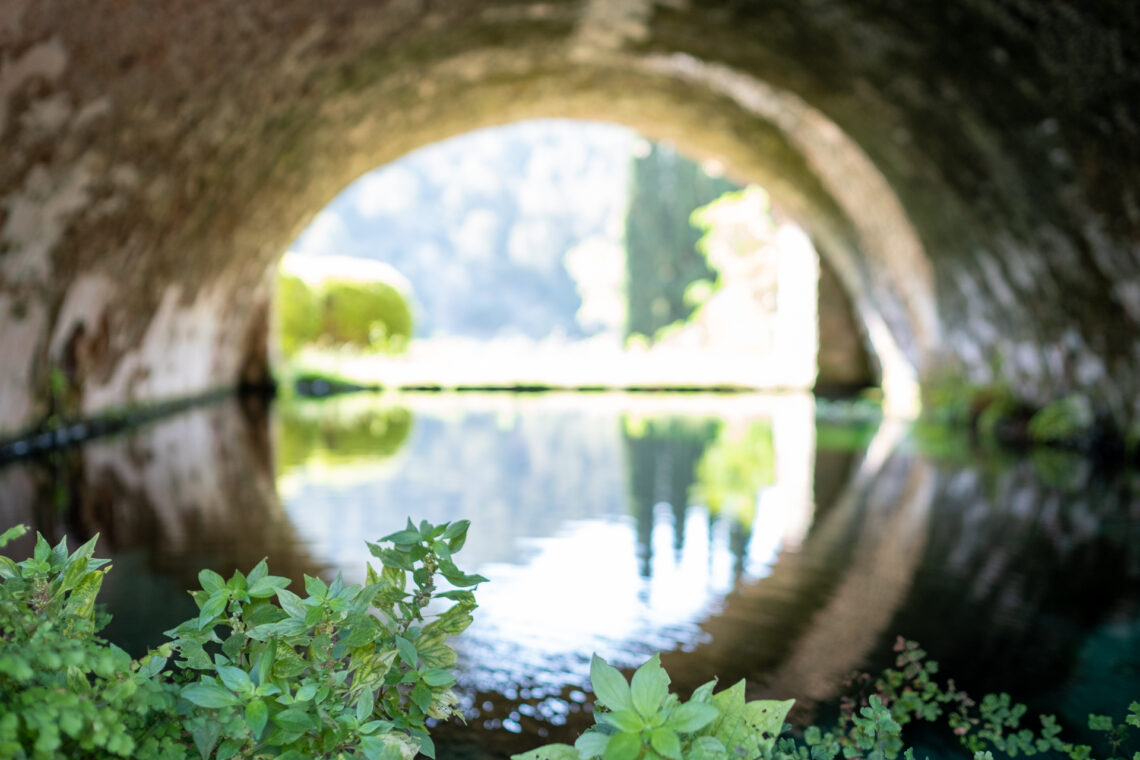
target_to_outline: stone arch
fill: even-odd
[[[0,352],[0,425],[6,433],[29,427],[48,410],[48,380],[66,366],[70,412],[83,413],[189,395],[259,377],[269,265],[316,211],[353,178],[418,146],[471,129],[536,116],[569,116],[619,122],[676,142],[692,154],[718,157],[742,179],[758,180],[808,228],[849,289],[882,360],[909,371],[911,380],[952,374],[973,382],[1006,382],[1034,403],[1081,391],[1124,420],[1139,417],[1136,396],[1140,351],[1132,337],[1140,317],[1140,179],[1112,168],[1136,165],[1139,18],[1128,4],[1081,12],[1058,0],[1034,6],[980,1],[918,11],[903,3],[871,9],[854,2],[790,2],[414,0],[266,0],[154,4],[138,0],[96,10],[56,1],[10,0],[0,12],[0,134],[6,149],[0,172]]]

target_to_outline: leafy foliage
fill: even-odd
[[[434,758],[434,748],[426,729],[426,719],[457,716],[453,691],[455,654],[445,640],[468,627],[475,604],[472,591],[464,590],[487,579],[459,571],[451,557],[465,542],[468,521],[435,526],[423,521],[418,527],[409,520],[407,528],[381,539],[394,545],[390,548],[369,542],[370,551],[384,565],[379,575],[370,565],[365,586],[346,585],[339,576],[331,583],[305,576],[306,598],[287,590],[287,579],[269,575],[264,560],[246,576],[238,572],[227,580],[207,569],[199,575],[203,589],[192,593],[201,613],[169,632],[180,666],[198,676],[181,691],[184,698],[201,708],[185,723],[203,756],[226,760],[240,753],[247,757],[321,757],[356,748],[369,760],[394,760],[414,757],[417,751]],[[450,608],[428,623],[423,610],[436,597],[452,601]],[[436,593],[436,573],[442,574],[457,589]]]
[[[95,600],[107,560],[92,559],[96,538],[69,555],[64,542],[53,548],[40,536],[33,556],[19,564],[0,556],[0,702],[6,709],[0,720],[0,756],[18,758],[95,758],[130,757],[175,760],[195,755],[204,759],[362,757],[372,760],[408,760],[419,752],[434,758],[434,748],[426,729],[427,719],[459,716],[453,691],[455,654],[446,641],[469,626],[475,605],[472,588],[487,579],[461,571],[452,559],[465,543],[469,522],[415,525],[409,520],[407,527],[368,547],[383,566],[379,573],[369,565],[365,586],[305,577],[305,597],[289,591],[287,579],[270,575],[264,559],[247,574],[236,572],[229,580],[208,569],[199,574],[202,589],[191,592],[200,613],[167,633],[173,640],[137,661],[97,637]],[[445,600],[450,606],[429,619],[424,612],[432,600]],[[14,528],[0,536],[0,546],[23,531]],[[440,591],[435,584],[439,574],[454,588]],[[176,658],[177,670],[167,670],[168,658]]]
[[[408,302],[396,287],[384,282],[357,281],[330,279],[312,287],[296,275],[280,273],[277,280],[276,303],[276,319],[283,353],[290,358],[306,345],[320,343],[339,345],[388,353],[399,353],[405,350],[413,329],[413,316]]]
[[[39,535],[32,557],[18,563],[0,555],[0,705],[5,706],[0,721],[0,758],[128,758],[173,760],[186,756],[176,718],[177,686],[156,676],[163,668],[170,648],[163,647],[138,661],[94,635],[104,622],[96,613],[95,602],[108,562],[93,557],[96,537],[69,554],[64,540],[54,547]],[[26,532],[22,525],[0,535],[0,546]]]
[[[714,695],[715,680],[698,688],[686,703],[668,691],[670,680],[656,655],[637,669],[629,683],[618,670],[595,655],[591,665],[591,682],[596,698],[595,713],[596,725],[579,737],[574,746],[554,744],[514,756],[511,760],[588,760],[601,757],[605,760],[721,760],[764,757],[771,752],[793,701],[745,701],[743,681]]]
[[[865,675],[856,679],[862,687],[870,686],[870,693],[844,700],[838,725],[826,732],[817,727],[808,727],[801,742],[789,737],[781,740],[768,760],[826,760],[864,758],[868,760],[893,760],[901,755],[907,760],[914,760],[913,749],[904,749],[903,728],[914,721],[945,722],[976,760],[994,760],[994,752],[1012,758],[1049,752],[1062,754],[1073,760],[1091,760],[1093,747],[1064,742],[1056,717],[1047,714],[1039,718],[1040,730],[1023,727],[1021,722],[1027,711],[1025,705],[1013,703],[1009,694],[988,694],[978,703],[956,687],[952,679],[943,684],[936,679],[939,664],[926,658],[926,653],[916,643],[899,638],[896,643],[896,663],[875,680]],[[1105,732],[1108,737],[1108,760],[1124,760],[1128,755],[1122,750],[1130,738],[1128,726],[1140,726],[1140,702],[1132,702],[1124,724],[1117,724],[1108,716],[1090,716],[1090,728]],[[1140,752],[1133,753],[1130,760],[1140,760]]]
[[[626,222],[627,338],[640,335],[650,342],[658,340],[661,329],[689,318],[695,309],[690,288],[695,283],[706,284],[717,277],[696,246],[702,233],[689,223],[690,213],[736,187],[726,179],[709,175],[697,164],[683,157],[667,144],[654,143],[646,154],[635,159],[632,168],[630,199]]]
[[[406,527],[368,546],[382,570],[369,566],[364,586],[305,577],[305,597],[288,590],[288,579],[270,575],[265,561],[227,579],[207,569],[199,574],[201,589],[191,592],[200,612],[168,633],[172,640],[137,661],[95,635],[104,623],[95,603],[108,561],[92,557],[97,537],[69,554],[65,540],[53,547],[40,535],[31,557],[19,563],[0,555],[0,757],[19,760],[137,758],[141,760],[363,758],[370,760],[410,760],[419,753],[435,758],[435,749],[426,729],[429,718],[461,717],[453,691],[455,654],[446,641],[469,626],[475,605],[473,588],[487,579],[461,571],[452,560],[466,540],[468,521],[435,525],[408,521]],[[629,679],[596,655],[591,664],[596,723],[572,745],[552,744],[515,756],[512,760],[837,760],[916,760],[903,741],[904,727],[915,721],[945,722],[976,760],[1053,752],[1075,760],[1092,760],[1094,748],[1064,741],[1056,718],[1042,715],[1039,730],[1021,726],[1027,710],[1006,694],[989,694],[977,703],[949,681],[937,681],[938,667],[916,643],[898,639],[896,664],[874,680],[865,675],[856,680],[861,692],[843,701],[839,722],[829,730],[809,726],[800,737],[780,735],[793,701],[746,701],[744,681],[714,694],[715,680],[696,688],[688,702],[669,692],[670,679],[656,654]],[[1132,730],[1140,728],[1140,701],[1133,701],[1121,723],[1106,715],[1089,715],[1089,728],[1103,736],[1104,760],[1140,760]],[[0,534],[0,548],[27,531],[19,525]],[[446,602],[443,613],[426,615],[432,600]],[[437,590],[438,575],[452,588]]]

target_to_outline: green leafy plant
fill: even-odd
[[[199,674],[180,694],[201,709],[185,722],[203,758],[272,757],[288,760],[332,756],[357,748],[369,760],[395,760],[414,757],[417,751],[434,758],[434,747],[426,728],[426,719],[459,716],[453,691],[455,654],[445,640],[469,626],[475,602],[470,588],[487,579],[459,571],[451,557],[465,543],[468,521],[435,526],[425,521],[416,526],[409,520],[407,528],[381,539],[394,545],[367,544],[384,567],[379,574],[369,565],[366,585],[346,585],[339,576],[330,585],[315,577],[305,577],[306,598],[287,590],[287,579],[269,575],[264,560],[247,575],[236,573],[228,580],[207,569],[199,575],[203,590],[192,592],[201,613],[169,632],[181,667]],[[439,598],[451,602],[448,608],[428,622],[424,609]],[[436,576],[441,574],[455,589],[438,591]]]
[[[596,698],[594,713],[597,725],[581,735],[574,745],[552,744],[515,756],[511,760],[588,760],[601,757],[605,760],[725,760],[744,757],[753,758],[765,756],[772,750],[794,700],[745,702],[743,681],[714,695],[715,680],[700,686],[686,703],[668,691],[670,679],[656,654],[637,669],[629,683],[618,670],[595,655],[591,664],[591,682]]]
[[[96,612],[95,600],[107,569],[105,560],[92,557],[97,537],[68,554],[65,540],[53,547],[39,535],[32,556],[19,563],[0,555],[0,706],[0,758],[100,758],[129,757],[150,760],[177,760],[186,756],[176,712],[178,688],[157,675],[166,664],[167,646],[135,662],[122,650],[94,636],[106,620]],[[27,531],[19,525],[0,536],[0,548]]]
[[[452,557],[465,543],[469,523],[409,523],[406,528],[367,546],[383,565],[379,573],[369,565],[364,586],[306,577],[304,598],[288,590],[289,579],[270,575],[264,559],[247,574],[236,572],[228,580],[208,569],[200,572],[201,589],[191,592],[200,613],[167,633],[173,639],[137,661],[94,635],[102,623],[94,605],[107,561],[93,558],[95,538],[69,555],[64,541],[53,547],[40,535],[32,557],[20,563],[0,556],[0,654],[0,758],[133,758],[179,760],[195,754],[203,759],[364,757],[370,760],[409,760],[419,753],[435,757],[426,720],[458,716],[452,669],[457,657],[446,641],[469,626],[475,605],[472,588],[487,579],[460,571]],[[0,535],[0,547],[26,531],[21,525]],[[428,606],[442,600],[446,609],[429,615]],[[452,587],[437,589],[439,575]]]
[[[876,680],[865,674],[853,680],[862,693],[842,701],[840,720],[829,732],[813,726],[804,731],[802,743],[790,738],[781,739],[771,760],[831,760],[840,756],[847,759],[892,760],[901,754],[908,760],[914,760],[912,749],[904,749],[903,728],[914,721],[933,723],[943,720],[976,760],[992,760],[995,751],[1009,757],[1054,752],[1076,760],[1090,760],[1093,748],[1064,741],[1056,717],[1049,715],[1039,716],[1039,731],[1021,725],[1028,709],[1022,704],[1014,703],[1008,693],[988,694],[977,703],[950,680],[943,684],[937,680],[938,666],[917,643],[900,638],[895,643],[896,665],[885,670]],[[1107,716],[1090,715],[1090,727],[1108,734],[1109,760],[1125,760],[1123,749],[1130,737],[1128,726],[1140,726],[1140,702],[1132,702],[1124,724],[1116,724]],[[1140,760],[1140,752],[1135,752],[1130,760]]]

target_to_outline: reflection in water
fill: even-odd
[[[54,541],[66,534],[73,547],[99,533],[98,555],[111,558],[113,570],[106,575],[101,598],[115,616],[104,634],[135,654],[162,641],[161,632],[197,612],[185,589],[196,587],[198,571],[205,566],[227,574],[236,569],[248,570],[264,556],[272,556],[274,573],[300,581],[302,574],[322,571],[281,510],[275,487],[266,412],[254,404],[243,407],[232,401],[197,409],[118,437],[93,441],[80,448],[56,452],[45,464],[31,461],[0,468],[0,526],[27,522]],[[26,535],[12,553],[30,553],[33,539]]]
[[[457,641],[470,727],[439,727],[441,740],[472,741],[502,753],[533,746],[537,735],[568,739],[591,722],[582,705],[592,651],[629,668],[657,649],[681,692],[717,675],[725,684],[746,677],[750,695],[798,698],[801,720],[836,696],[838,683],[853,669],[885,665],[896,633],[917,639],[969,690],[1004,690],[1075,720],[1083,712],[1120,707],[1090,702],[1099,694],[1140,694],[1134,646],[1140,629],[1140,513],[1136,480],[1050,462],[1043,482],[1032,459],[1002,467],[930,461],[913,450],[901,431],[884,425],[865,448],[834,449],[831,441],[862,437],[815,424],[809,397],[421,396],[390,399],[360,396],[278,409],[271,443],[264,413],[227,404],[201,409],[113,440],[0,469],[0,529],[23,520],[54,536],[67,532],[77,541],[102,531],[101,549],[118,566],[107,578],[107,600],[117,620],[107,634],[135,652],[160,640],[160,631],[193,611],[187,594],[200,566],[247,569],[267,554],[274,572],[297,578],[303,572],[362,579],[368,541],[401,527],[406,517],[474,521],[460,564],[486,576],[474,625]]]

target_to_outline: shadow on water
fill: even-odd
[[[968,691],[1004,690],[1077,726],[1088,711],[1116,712],[1140,691],[1140,504],[1136,474],[1104,474],[1082,462],[974,462],[965,451],[953,461],[928,458],[893,424],[872,428],[817,423],[810,397],[488,396],[405,395],[394,399],[362,394],[265,410],[229,402],[192,411],[120,437],[0,469],[0,527],[27,521],[54,538],[66,533],[76,541],[101,533],[101,553],[114,559],[104,598],[115,618],[105,635],[136,653],[161,640],[161,631],[194,612],[185,590],[205,565],[227,574],[269,556],[273,572],[297,579],[304,573],[362,579],[368,541],[401,527],[406,515],[438,522],[469,517],[474,522],[460,565],[487,576],[474,625],[456,641],[468,726],[437,726],[442,745],[501,757],[548,739],[571,739],[592,721],[584,702],[591,652],[629,669],[658,649],[682,694],[716,675],[726,685],[744,677],[750,696],[796,697],[798,722],[828,713],[849,673],[888,665],[896,634],[919,640]]]

